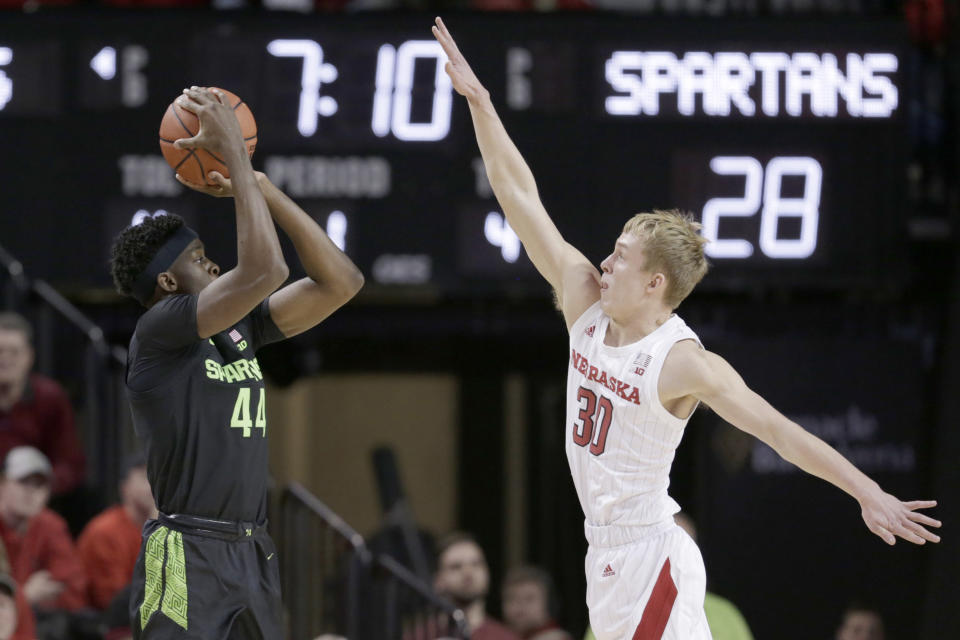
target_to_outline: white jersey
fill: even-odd
[[[679,419],[664,408],[659,400],[658,378],[665,359],[673,345],[680,340],[700,340],[679,316],[673,315],[662,325],[639,341],[622,347],[605,346],[604,340],[610,319],[601,309],[599,300],[578,318],[570,330],[570,356],[567,386],[566,454],[587,525],[645,526],[664,521],[681,509],[668,494],[670,468],[688,419]]]

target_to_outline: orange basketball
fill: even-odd
[[[176,139],[193,137],[199,130],[199,121],[196,115],[172,102],[168,107],[161,122],[159,133],[159,140],[162,153],[169,165],[184,179],[194,184],[215,184],[207,178],[209,172],[216,170],[225,177],[229,177],[229,171],[224,161],[215,154],[203,149],[178,149],[173,144]],[[257,127],[251,110],[238,96],[227,90],[220,89],[237,116],[249,156],[253,155],[257,142]]]

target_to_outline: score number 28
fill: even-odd
[[[702,211],[703,236],[711,241],[705,247],[706,254],[713,258],[745,259],[753,255],[754,245],[745,239],[719,237],[720,222],[723,217],[751,217],[760,214],[759,248],[766,257],[777,259],[802,259],[811,256],[816,251],[823,172],[820,162],[811,157],[774,157],[765,166],[753,156],[717,156],[710,160],[710,168],[715,174],[723,176],[742,176],[746,179],[742,197],[712,198],[706,202]],[[779,238],[779,227],[781,219],[786,217],[799,218],[799,238]],[[799,197],[787,197],[783,195],[784,179],[789,176],[803,178],[803,188]]]

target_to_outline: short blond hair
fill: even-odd
[[[704,253],[704,246],[708,241],[699,234],[701,227],[690,214],[677,209],[663,210],[654,209],[652,213],[637,213],[624,224],[623,233],[629,233],[641,239],[646,257],[645,269],[665,274],[667,280],[664,301],[672,310],[680,304],[707,273],[709,266]]]

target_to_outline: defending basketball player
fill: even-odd
[[[149,483],[161,515],[144,526],[142,551],[134,574],[130,616],[135,639],[207,638],[211,640],[284,638],[277,552],[266,531],[267,425],[263,377],[255,353],[260,347],[312,328],[356,294],[364,282],[361,273],[304,211],[252,168],[237,119],[221,93],[193,86],[178,99],[179,106],[199,116],[199,134],[175,141],[178,148],[202,148],[224,159],[232,178],[210,175],[216,186],[188,186],[212,195],[235,197],[238,265],[224,274],[205,254],[203,242],[176,215],[160,216],[124,230],[114,243],[111,269],[119,291],[138,299],[147,309],[140,318],[130,344],[126,382],[136,431],[147,451]],[[280,289],[288,274],[274,222],[290,237],[308,276]]]
[[[568,368],[566,454],[583,511],[589,548],[585,564],[591,625],[599,640],[649,639],[696,640],[711,638],[704,614],[705,571],[697,545],[672,521],[679,507],[667,494],[669,469],[687,421],[701,401],[728,422],[767,443],[786,460],[842,489],[858,501],[867,527],[891,546],[897,537],[919,544],[940,539],[924,527],[940,527],[940,523],[916,510],[936,506],[934,501],[903,502],[887,493],[832,448],[777,411],[748,387],[729,363],[704,348],[694,332],[673,311],[708,271],[698,224],[676,211],[656,211],[631,217],[599,270],[563,239],[541,203],[533,175],[506,132],[485,89],[470,68],[440,18],[432,30],[449,58],[446,68],[456,91],[467,99],[490,184],[508,220],[537,269],[553,287],[570,335],[571,354]]]

